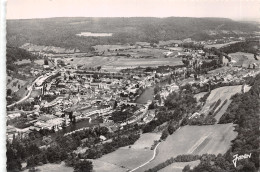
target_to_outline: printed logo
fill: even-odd
[[[251,158],[251,152],[250,154],[246,154],[238,156],[238,154],[234,155],[233,156],[234,160],[233,158],[233,163],[236,168],[237,162],[238,161],[244,159]]]

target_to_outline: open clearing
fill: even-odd
[[[205,153],[218,155],[220,153],[224,154],[229,148],[233,139],[236,138],[237,134],[234,130],[234,124],[215,124],[217,125],[201,126],[185,126],[181,128],[171,135],[167,137],[167,139],[158,146],[158,152],[154,160],[148,164],[135,171],[142,172],[159,164],[163,162],[172,157],[175,157],[179,155],[186,154],[196,154],[201,155]]]
[[[98,160],[89,160],[93,162],[93,166],[94,172],[104,172],[106,171],[111,172],[109,171],[114,172],[123,172],[127,171],[127,169],[122,167],[120,167],[116,165],[109,163]]]
[[[74,168],[65,166],[64,162],[60,163],[62,164],[45,164],[41,166],[38,166],[35,168],[40,170],[40,172],[62,172],[60,171],[65,172],[71,172],[74,170],[72,169]],[[27,170],[24,170],[24,172],[29,172],[29,169],[25,169]]]
[[[161,172],[182,172],[182,170],[186,165],[190,165],[191,168],[193,168],[199,164],[200,162],[200,160],[196,160],[198,161],[184,162],[177,162],[170,165],[166,167],[161,170],[158,171]]]
[[[103,156],[97,160],[93,160],[95,165],[97,162],[97,166],[94,165],[94,170],[97,170],[97,172],[101,172],[103,168],[100,166],[102,166],[101,162],[104,163],[109,166],[110,171],[118,171],[122,170],[123,171],[127,171],[134,168],[139,166],[148,161],[152,158],[153,154],[153,150],[150,150],[151,147],[154,141],[155,140],[159,140],[161,133],[147,133],[141,135],[140,139],[137,140],[134,145],[132,145],[129,149],[129,146],[124,147],[120,148],[114,152],[111,153]]]
[[[242,66],[247,68],[248,66],[249,68],[249,64],[254,64],[252,63],[260,64],[260,61],[259,60],[255,60],[254,55],[255,54],[240,52],[235,52],[237,53],[232,53],[228,55],[232,57],[232,61],[233,60],[235,61],[234,66]]]

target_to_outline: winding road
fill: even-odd
[[[159,146],[161,142],[159,142],[154,149],[153,156],[150,160],[139,166],[129,171],[130,172],[132,172],[144,166],[149,163],[155,158],[156,154],[157,147]]]

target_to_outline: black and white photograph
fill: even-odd
[[[10,172],[258,172],[260,151],[259,147],[260,97],[260,0],[254,0],[1,0],[1,60],[3,64],[0,68],[1,92],[1,129],[3,133],[0,137],[3,146],[0,151],[3,171]]]

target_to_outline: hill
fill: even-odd
[[[195,40],[201,40],[212,39],[222,37],[224,33],[221,31],[230,31],[224,35],[234,36],[238,36],[237,33],[244,34],[251,33],[255,31],[259,31],[258,25],[237,22],[230,19],[220,18],[199,18],[177,17],[162,18],[140,17],[135,17],[131,18],[59,18],[37,19],[15,20],[7,20],[7,45],[19,47],[26,43],[30,43],[38,45],[61,47],[69,49],[74,49],[78,48],[81,51],[88,51],[94,45],[105,44],[128,43],[134,43],[138,41],[157,42],[160,40],[181,39],[187,38],[189,37]],[[92,34],[90,33],[95,33],[95,37],[86,35]],[[214,35],[209,33],[214,30]],[[97,32],[102,35],[97,36]]]
[[[35,55],[34,55],[29,52],[25,50],[20,48],[7,46],[6,51],[6,66],[7,70],[9,70],[13,71],[17,70],[17,66],[15,62],[24,60],[28,60],[33,61],[39,57]]]

